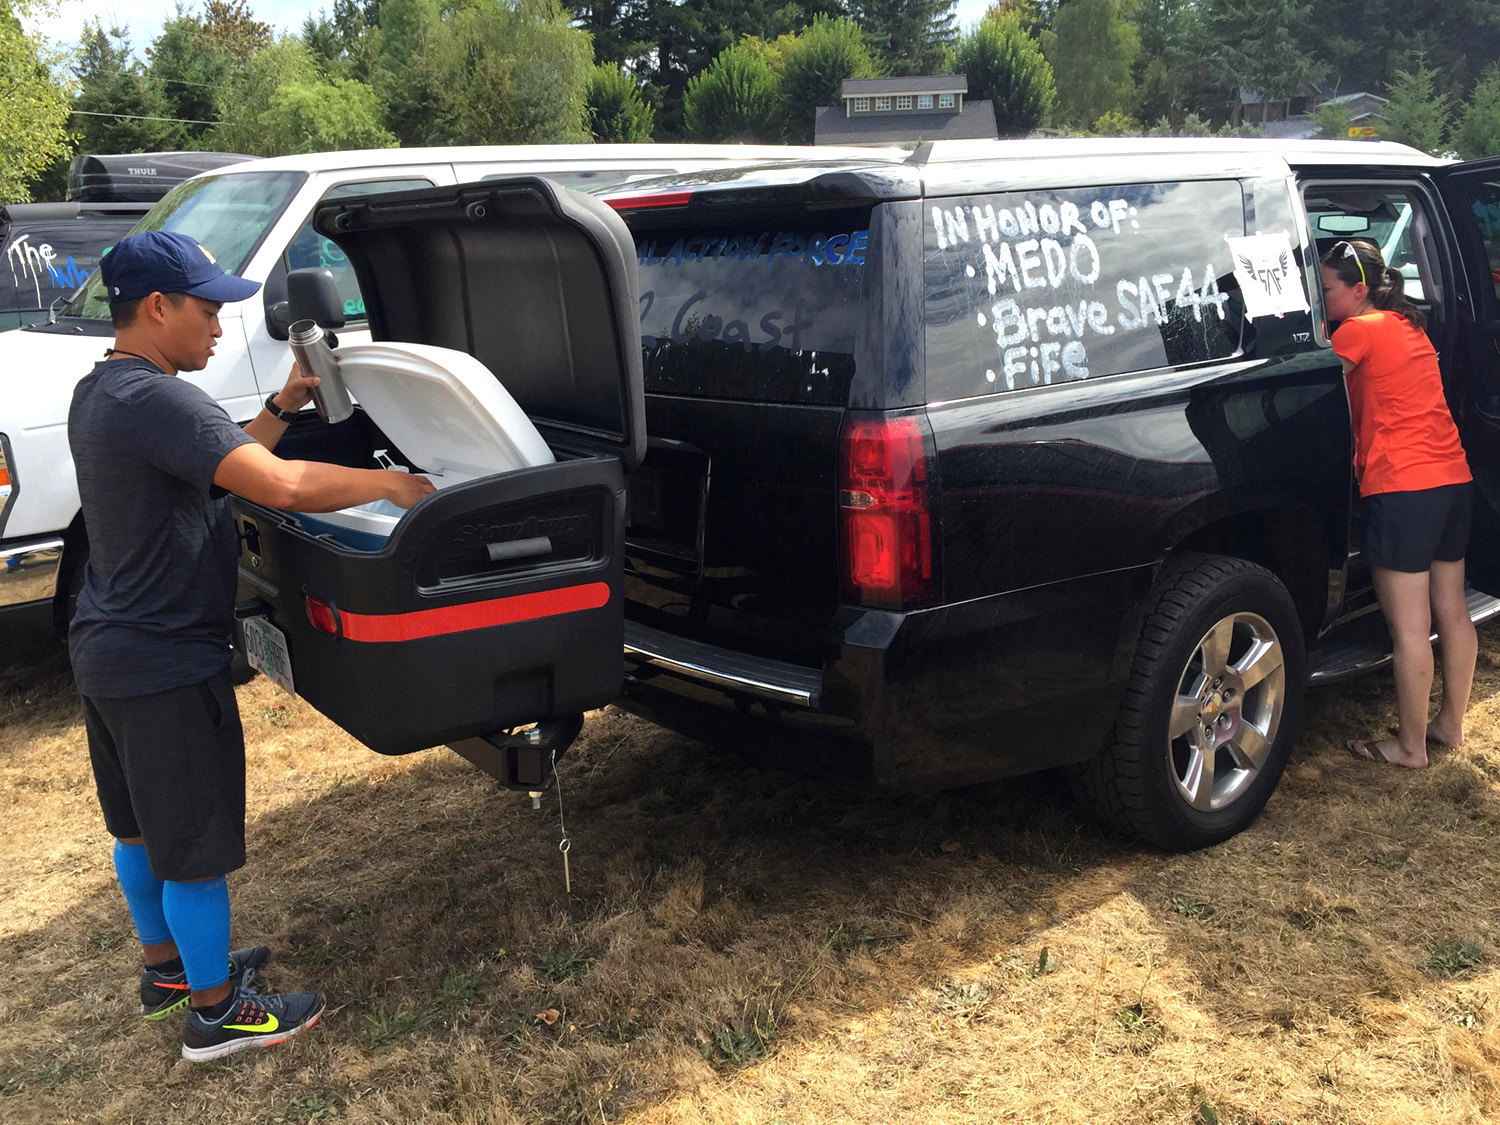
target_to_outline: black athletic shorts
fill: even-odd
[[[1382,493],[1362,498],[1363,539],[1362,552],[1368,566],[1404,572],[1428,571],[1434,561],[1454,562],[1465,558],[1469,539],[1473,500],[1473,483],[1466,483],[1421,490]]]
[[[224,672],[202,683],[143,696],[123,698],[83,698],[88,745],[100,804],[108,832],[119,838],[142,836],[153,873],[164,880],[185,881],[216,877],[245,865],[245,759],[242,727],[229,673]]]

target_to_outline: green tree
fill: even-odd
[[[1500,155],[1500,65],[1491,68],[1479,81],[1468,100],[1453,130],[1452,141],[1455,149],[1463,159],[1476,159],[1488,156]]]
[[[1349,139],[1349,130],[1353,124],[1353,116],[1346,102],[1327,102],[1314,111],[1313,117],[1318,126],[1317,137],[1325,139]]]
[[[196,16],[181,14],[167,22],[147,52],[150,62],[145,75],[147,82],[160,90],[171,115],[182,119],[182,133],[185,143],[194,143],[207,134],[212,126],[201,122],[216,122],[222,92],[237,61],[221,50],[207,35],[203,24]]]
[[[776,141],[780,120],[780,97],[777,78],[761,52],[752,47],[735,46],[723,51],[706,70],[689,80],[684,101],[684,125],[689,136],[707,141]]]
[[[1448,97],[1435,92],[1436,73],[1420,65],[1415,72],[1399,70],[1388,89],[1389,102],[1381,110],[1382,125],[1380,131],[1382,138],[1409,145],[1430,154],[1436,154],[1443,150],[1450,119]]]
[[[229,76],[219,95],[218,106],[219,123],[206,135],[207,146],[215,149],[258,155],[270,155],[284,150],[267,116],[277,92],[288,85],[316,86],[321,78],[315,59],[298,37],[286,35],[259,50],[236,72]]]
[[[5,109],[0,115],[0,204],[29,201],[29,184],[69,152],[67,128],[68,98],[48,68],[57,58],[40,38],[26,33],[18,17],[39,12],[41,7],[0,0],[0,103]]]
[[[1208,112],[1223,105],[1224,99],[1211,85],[1204,57],[1204,34],[1198,0],[1139,0],[1134,22],[1141,41],[1135,69],[1137,86],[1136,117],[1144,121],[1166,116],[1175,126],[1181,124],[1190,111]]]
[[[128,33],[112,28],[107,31],[97,19],[84,25],[82,37],[71,66],[78,86],[71,108],[80,150],[88,152],[121,153],[178,149],[187,146],[186,130],[158,84],[152,81],[132,57]]]
[[[1259,94],[1269,102],[1301,95],[1308,85],[1321,79],[1325,70],[1308,52],[1312,26],[1312,5],[1304,0],[1205,0],[1204,17],[1210,71],[1226,92],[1240,87]]]
[[[1019,16],[1012,12],[988,15],[961,40],[956,53],[956,64],[967,76],[969,98],[974,99],[987,98],[992,101],[999,135],[1003,137],[1024,136],[1039,126],[1052,110],[1056,95],[1052,69],[1033,38],[1027,33]]]
[[[1054,71],[1062,118],[1075,125],[1089,127],[1104,114],[1114,111],[1124,112],[1132,102],[1134,90],[1132,68],[1140,48],[1139,36],[1129,18],[1135,10],[1135,0],[1069,0],[1059,8],[1052,22],[1052,30],[1041,34],[1043,50]]]
[[[945,72],[957,36],[954,20],[955,0],[850,0],[850,15],[860,27],[866,44],[890,73],[898,75],[927,75]]]
[[[818,16],[811,25],[781,48],[779,73],[786,137],[795,144],[812,141],[816,109],[820,106],[841,104],[844,79],[878,77],[879,68],[865,45],[859,27],[850,20]]]
[[[272,94],[269,106],[259,116],[259,122],[270,147],[269,155],[288,153],[334,151],[350,149],[395,147],[397,139],[380,124],[380,107],[374,91],[368,86],[356,81],[336,78],[329,82],[284,84]]]
[[[624,72],[617,63],[595,65],[589,78],[585,94],[590,132],[596,142],[627,143],[650,142],[655,112],[642,95],[640,81]]]

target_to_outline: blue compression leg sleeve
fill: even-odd
[[[164,882],[162,901],[166,919],[184,966],[189,986],[194,992],[210,989],[224,983],[228,978],[230,927],[230,905],[226,879],[222,876],[214,880],[199,882]]]
[[[172,940],[172,935],[164,914],[162,904],[163,882],[152,873],[145,847],[138,844],[128,844],[117,838],[114,848],[114,864],[118,880],[127,902],[138,938],[142,945],[158,945]]]

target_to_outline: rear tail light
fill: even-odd
[[[311,625],[317,631],[332,636],[338,636],[340,632],[340,623],[338,611],[332,604],[310,595],[305,595],[304,599],[306,614]]]
[[[846,418],[840,438],[840,510],[843,583],[846,599],[861,604],[884,608],[903,608],[930,600],[933,590],[931,510],[927,463],[922,428],[917,417],[850,417]]]
[[[685,206],[690,202],[693,193],[690,189],[677,191],[646,193],[631,195],[617,195],[603,200],[607,205],[619,211],[628,211]]]

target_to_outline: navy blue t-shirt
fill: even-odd
[[[76,387],[69,415],[68,431],[89,542],[89,564],[68,638],[76,685],[82,695],[100,698],[134,697],[199,683],[227,669],[236,582],[237,543],[224,492],[211,482],[220,463],[231,450],[252,440],[204,390],[135,357],[101,361]]]

